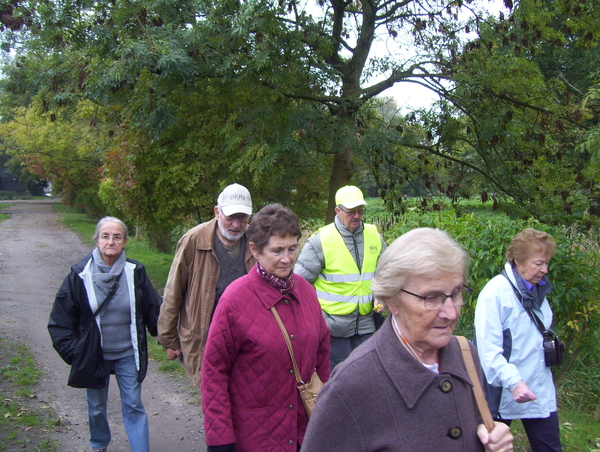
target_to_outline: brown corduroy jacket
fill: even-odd
[[[208,332],[214,309],[216,294],[216,287],[220,273],[220,266],[214,248],[214,239],[218,220],[214,218],[191,229],[180,238],[165,288],[158,324],[159,342],[165,349],[182,350],[182,363],[189,378],[198,388],[200,380],[200,369]],[[245,260],[246,271],[250,270],[256,261],[250,251],[246,239]]]

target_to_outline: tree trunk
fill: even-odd
[[[330,177],[329,186],[328,206],[326,216],[326,223],[332,222],[334,218],[336,205],[335,200],[335,195],[338,189],[349,184],[353,174],[353,154],[351,149],[348,149],[342,152],[334,154],[334,158],[332,172]]]

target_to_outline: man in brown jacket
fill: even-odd
[[[191,229],[184,234],[179,241],[164,292],[158,323],[159,342],[166,349],[169,359],[180,359],[188,376],[199,388],[201,363],[209,327],[217,302],[227,286],[236,279],[244,275],[251,269],[255,262],[249,248],[245,232],[252,212],[252,205],[250,193],[246,188],[238,184],[233,184],[226,187],[219,196],[214,210],[215,218]]]

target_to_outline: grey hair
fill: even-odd
[[[105,223],[110,222],[115,222],[119,224],[123,228],[124,234],[124,240],[127,241],[128,239],[128,235],[127,226],[119,219],[115,217],[110,216],[106,216],[99,220],[96,226],[94,235],[93,236],[93,242],[97,242],[99,238],[99,233],[100,229]]]
[[[375,277],[372,282],[371,289],[375,298],[385,306],[399,294],[400,290],[410,276],[419,276],[427,278],[435,278],[450,273],[462,271],[465,282],[468,276],[469,264],[469,256],[448,233],[439,229],[427,228],[416,228],[404,234],[395,240],[384,252],[379,258]]]

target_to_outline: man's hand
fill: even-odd
[[[170,348],[169,348],[165,351],[167,351],[168,359],[170,360],[179,359],[182,357],[182,353],[181,349],[174,350]]]

